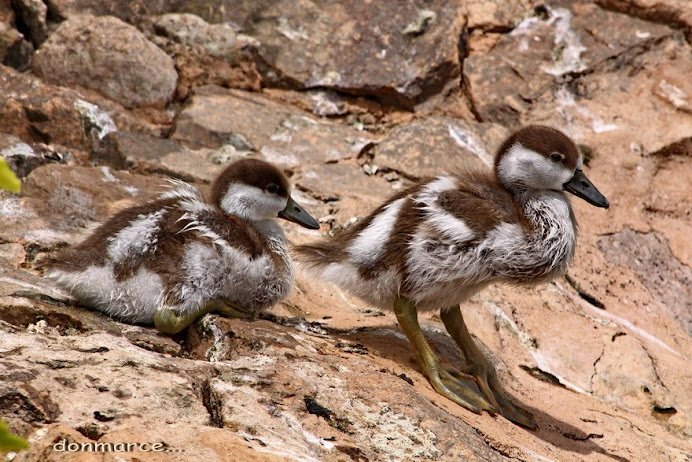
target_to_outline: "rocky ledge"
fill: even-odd
[[[692,432],[692,260],[689,180],[692,176],[692,21],[686,0],[507,1],[437,0],[427,2],[187,1],[0,0],[0,153],[24,181],[22,194],[0,193],[0,418],[32,444],[28,450],[0,456],[13,461],[190,461],[401,461],[418,460],[689,461]],[[203,187],[229,162],[241,156],[258,156],[279,165],[291,176],[299,200],[323,223],[322,233],[332,234],[353,224],[386,197],[416,179],[465,161],[489,165],[495,148],[509,131],[526,123],[549,123],[576,138],[587,155],[587,174],[612,202],[608,212],[574,201],[581,231],[575,259],[566,277],[533,289],[493,286],[461,307],[478,344],[491,356],[511,397],[535,414],[539,429],[527,431],[497,416],[471,414],[434,392],[424,376],[393,316],[373,309],[333,288],[299,274],[293,296],[252,322],[208,315],[172,339],[148,327],[124,325],[79,305],[41,279],[36,263],[42,255],[77,242],[115,211],[159,193],[166,178],[176,177]],[[464,362],[436,315],[422,320],[424,331],[442,357],[451,363]],[[291,243],[306,243],[318,234],[286,225]]]

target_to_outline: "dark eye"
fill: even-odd
[[[550,154],[550,159],[555,162],[560,162],[564,160],[564,155],[560,153],[556,152],[554,152]]]
[[[279,191],[279,186],[275,184],[271,183],[273,184],[269,184],[266,188],[267,191],[272,194],[277,194]]]

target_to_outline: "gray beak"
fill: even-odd
[[[308,229],[319,229],[320,226],[318,222],[289,196],[285,209],[279,212],[278,216],[289,221],[294,222]]]
[[[571,180],[563,184],[563,189],[571,193],[593,205],[598,207],[609,208],[609,201],[604,197],[585,175],[582,170],[577,169]]]

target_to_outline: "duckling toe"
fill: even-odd
[[[437,392],[461,406],[475,413],[480,414],[485,410],[491,413],[495,411],[492,407],[483,397],[479,396],[470,388],[455,376],[444,370],[432,371],[427,375],[433,387]]]
[[[215,302],[213,306],[213,311],[225,317],[230,317],[244,319],[250,319],[254,318],[254,313],[250,312],[235,304],[227,300]]]
[[[179,314],[175,310],[168,306],[163,306],[157,310],[154,316],[154,326],[160,331],[166,334],[172,335],[181,331],[192,323],[200,314],[195,313],[194,316],[190,313]]]
[[[530,412],[512,403],[507,397],[505,392],[500,383],[495,370],[490,361],[483,357],[475,357],[467,368],[474,377],[479,388],[484,397],[507,419],[526,428],[535,429],[537,426]]]
[[[539,428],[533,419],[533,415],[528,411],[507,401],[507,403],[501,405],[501,414],[506,418],[512,422],[532,430]]]

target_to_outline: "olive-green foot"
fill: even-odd
[[[170,335],[178,333],[193,323],[196,319],[202,315],[199,311],[195,311],[179,314],[169,307],[164,306],[157,310],[154,316],[154,324],[157,329],[162,332]]]
[[[423,368],[424,373],[438,393],[467,409],[476,413],[480,413],[485,410],[493,413],[494,410],[490,403],[476,393],[464,382],[473,378],[456,370],[443,368],[421,331],[417,318],[417,313],[415,305],[412,301],[404,297],[398,297],[394,303],[394,310],[400,325],[410,342]]]
[[[208,313],[216,312],[226,317],[233,317],[245,319],[253,318],[253,314],[242,309],[233,304],[220,300],[214,300],[195,310],[182,313],[177,312],[168,306],[164,306],[158,309],[154,317],[154,325],[160,331],[167,334],[175,334],[181,331],[193,323],[202,316]]]
[[[448,332],[462,350],[468,363],[463,372],[474,378],[480,391],[493,408],[498,409],[503,416],[512,422],[533,430],[537,426],[530,412],[512,403],[507,397],[499,381],[494,367],[475,344],[465,324],[458,306],[441,311],[441,318]]]

